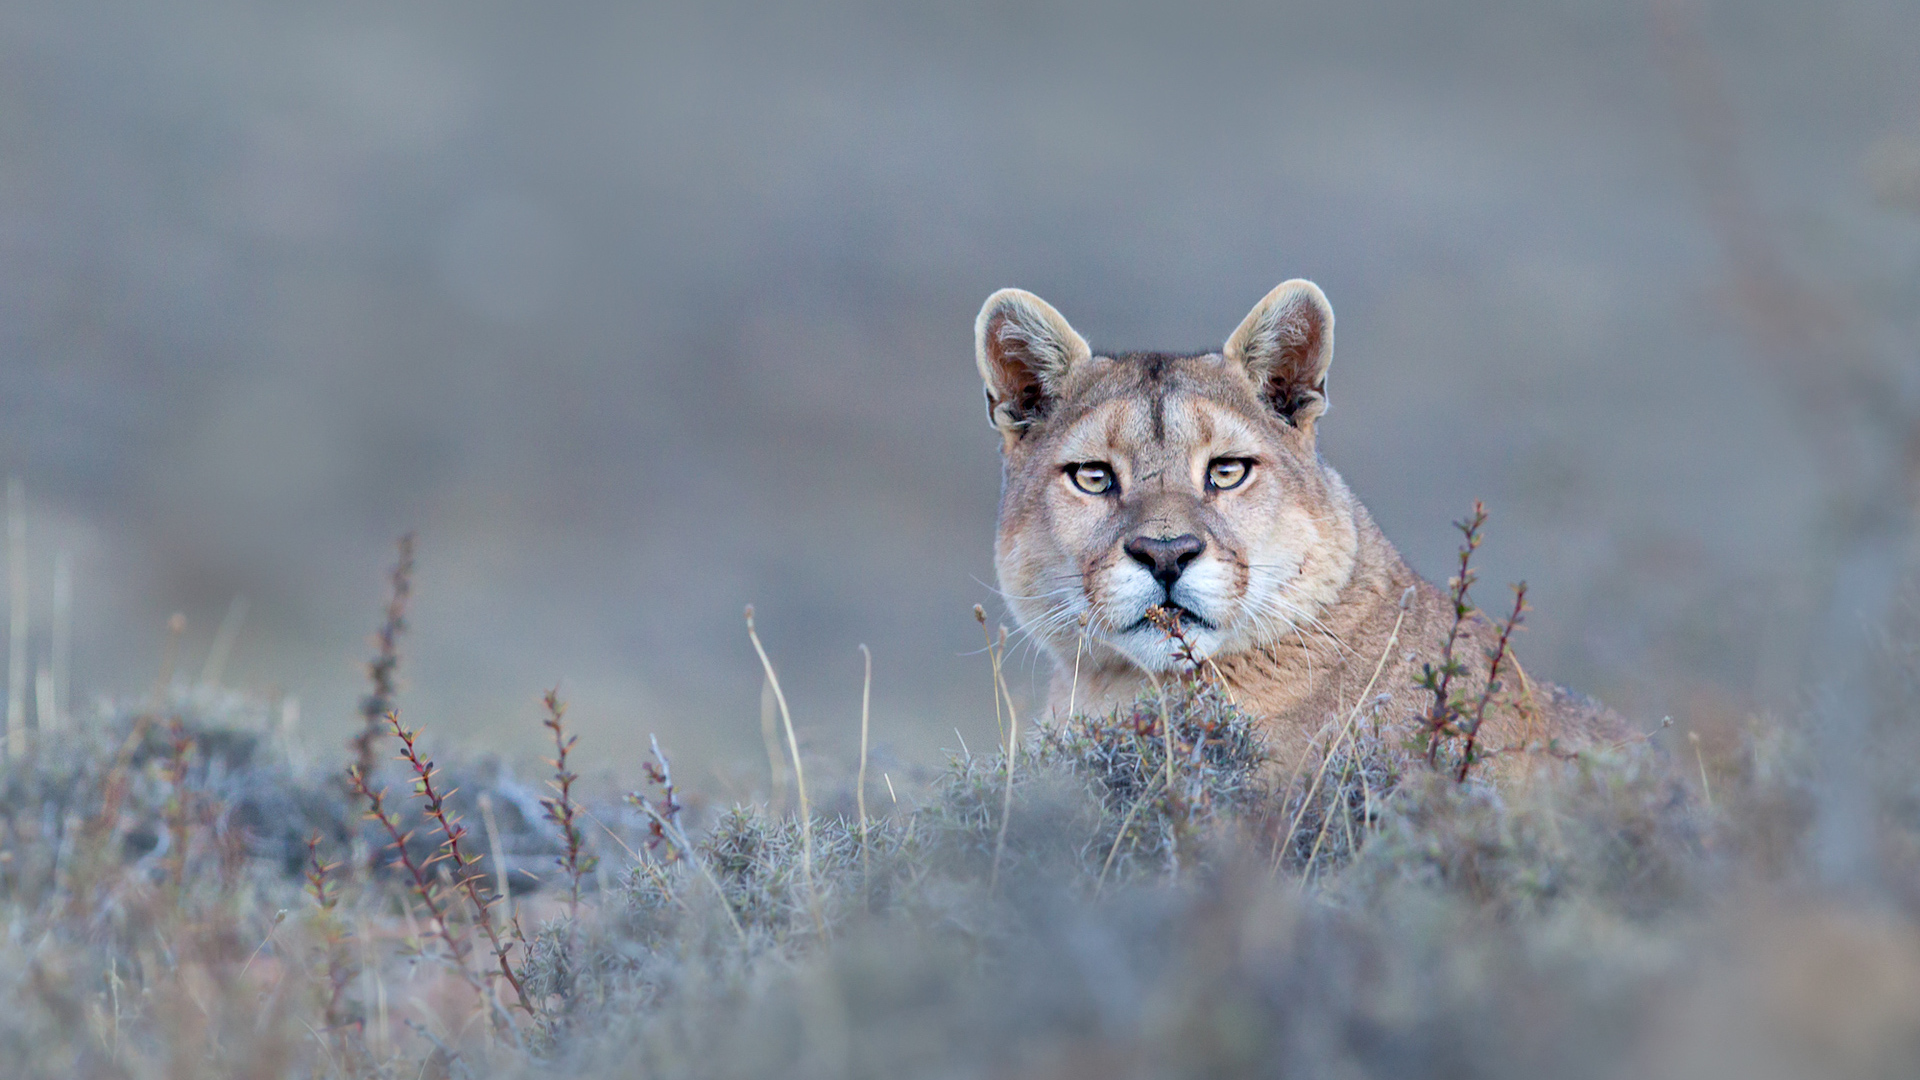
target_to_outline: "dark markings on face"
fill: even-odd
[[[1143,373],[1144,381],[1150,401],[1151,436],[1155,443],[1163,445],[1166,437],[1165,412],[1167,357],[1151,354],[1145,360]]]
[[[1189,393],[1208,398],[1242,413],[1250,411],[1207,394],[1207,385],[1190,362],[1203,362],[1215,356],[1211,352],[1197,351],[1192,353],[1130,352],[1098,357],[1098,362],[1111,368],[1121,378],[1106,382],[1103,390],[1080,407],[1086,409],[1111,400],[1144,396],[1148,407],[1149,437],[1155,445],[1165,448],[1168,439],[1167,400],[1173,393]],[[1108,418],[1104,431],[1108,445],[1117,445],[1126,425],[1123,412],[1116,412]],[[1207,411],[1197,412],[1198,429],[1196,433],[1203,443],[1211,442],[1217,429]],[[1124,380],[1128,372],[1135,380],[1129,388]]]
[[[1178,363],[1191,357],[1177,354],[1148,352],[1127,354],[1116,359],[1137,363],[1141,374],[1141,387],[1150,402],[1150,422],[1151,436],[1155,443],[1164,445],[1166,438],[1166,398]]]

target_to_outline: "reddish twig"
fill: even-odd
[[[380,824],[390,837],[390,846],[396,853],[397,860],[409,874],[413,891],[426,908],[435,931],[451,952],[455,964],[469,981],[479,988],[465,960],[468,950],[466,940],[453,933],[443,904],[427,868],[412,857],[407,845],[412,836],[411,830],[402,832],[397,818],[384,806],[385,790],[375,791],[369,786],[366,775],[355,765],[348,768],[347,779],[351,789],[367,801],[369,808],[366,818]]]
[[[1475,759],[1476,740],[1491,700],[1501,687],[1498,677],[1502,666],[1509,656],[1511,635],[1522,623],[1527,606],[1525,601],[1526,584],[1522,582],[1514,586],[1515,600],[1513,608],[1503,624],[1495,647],[1488,653],[1490,665],[1485,686],[1477,701],[1473,718],[1466,726],[1464,752],[1455,777],[1457,782],[1464,782]]]
[[[570,915],[577,923],[581,877],[592,872],[597,863],[597,857],[581,855],[586,839],[578,823],[581,811],[571,798],[571,786],[580,777],[569,769],[567,756],[579,736],[566,734],[564,727],[565,702],[560,699],[556,688],[545,695],[544,700],[547,716],[543,723],[552,733],[556,749],[555,757],[547,761],[554,769],[554,778],[547,783],[556,793],[556,797],[539,800],[548,819],[562,830],[566,853],[555,861],[566,873],[570,882],[569,901]]]
[[[1459,551],[1459,572],[1449,583],[1453,616],[1438,665],[1423,664],[1423,674],[1417,685],[1431,693],[1434,700],[1424,720],[1425,753],[1428,766],[1437,770],[1440,743],[1447,734],[1457,729],[1460,710],[1450,694],[1453,678],[1466,674],[1466,667],[1453,656],[1465,622],[1475,609],[1469,599],[1469,590],[1476,577],[1470,565],[1471,557],[1481,543],[1480,532],[1488,516],[1481,501],[1476,500],[1471,515],[1454,525],[1464,534],[1465,541]]]
[[[662,795],[656,802],[650,802],[642,793],[634,792],[628,798],[647,813],[650,819],[648,849],[656,849],[663,843],[667,845],[669,857],[680,854],[691,855],[682,841],[685,834],[679,829],[678,816],[683,807],[677,800],[670,762],[659,746],[656,736],[650,734],[650,745],[654,760],[641,763],[647,780],[661,788]]]
[[[1185,665],[1184,678],[1190,682],[1198,682],[1202,673],[1204,658],[1198,654],[1196,646],[1185,633],[1179,615],[1160,605],[1152,605],[1146,609],[1145,616],[1152,625],[1167,635],[1175,659]]]
[[[307,840],[307,861],[304,875],[307,889],[322,910],[331,912],[338,903],[337,889],[331,894],[328,890],[330,880],[329,875],[340,865],[336,862],[323,864],[318,851],[322,838],[317,832]]]
[[[502,897],[487,898],[479,891],[485,875],[472,869],[482,856],[463,853],[460,843],[468,831],[457,815],[448,813],[445,799],[454,792],[438,790],[434,782],[437,772],[432,761],[422,756],[416,744],[418,732],[407,729],[400,723],[397,713],[390,713],[387,718],[390,731],[401,743],[400,759],[408,764],[416,777],[416,794],[422,798],[424,812],[442,834],[441,847],[425,865],[451,863],[453,883],[466,897],[491,946],[499,972],[514,990],[520,1006],[530,1016],[537,1015],[519,976],[507,958],[514,943],[502,939],[490,916],[490,907]]]
[[[361,701],[362,728],[351,742],[356,766],[363,775],[371,776],[376,769],[379,741],[386,732],[388,715],[394,711],[397,692],[398,639],[406,627],[405,614],[411,591],[411,577],[414,567],[414,536],[409,532],[398,540],[398,559],[390,574],[390,594],[383,623],[375,637],[376,654],[366,667],[372,691]]]

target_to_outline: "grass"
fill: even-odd
[[[544,790],[426,741],[389,709],[380,739],[400,755],[342,783],[359,741],[328,768],[298,768],[245,696],[148,697],[78,724],[0,776],[0,1047],[13,1077],[947,1076],[1909,1076],[1920,1061],[1920,817],[1917,787],[1899,766],[1842,779],[1866,793],[1879,880],[1833,885],[1818,873],[1816,728],[1756,717],[1736,739],[1550,759],[1530,778],[1497,789],[1467,770],[1465,749],[1436,756],[1362,704],[1330,726],[1318,756],[1290,774],[1266,760],[1256,728],[1195,662],[1130,707],[1021,727],[996,679],[1006,741],[989,754],[958,753],[896,801],[818,790],[800,806],[858,805],[852,818],[742,804],[693,821],[660,746],[633,793],[584,790],[568,763],[576,748],[557,692],[542,702],[553,776]],[[1920,652],[1905,628],[1890,638],[1882,660],[1886,746],[1905,746]],[[1449,688],[1446,733],[1465,744],[1484,688]],[[464,824],[485,795],[492,814],[484,844]]]

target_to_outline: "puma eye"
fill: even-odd
[[[1207,474],[1207,485],[1212,490],[1227,490],[1240,486],[1251,473],[1251,461],[1239,458],[1220,458],[1209,463]]]
[[[1103,462],[1085,462],[1067,466],[1066,471],[1072,485],[1081,492],[1092,495],[1100,495],[1110,493],[1115,486],[1111,467]]]

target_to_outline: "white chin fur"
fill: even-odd
[[[1166,595],[1148,573],[1136,567],[1118,566],[1108,584],[1110,600],[1107,610],[1117,614],[1103,620],[1107,625],[1131,628],[1103,636],[1106,643],[1142,669],[1158,674],[1180,670],[1185,663],[1175,656],[1179,647],[1166,632],[1150,624],[1140,625],[1148,609],[1161,603]],[[1228,585],[1224,571],[1212,560],[1204,560],[1183,575],[1172,591],[1173,602],[1216,623],[1215,630],[1188,623],[1181,630],[1196,655],[1203,658],[1213,655],[1227,640],[1215,614],[1221,607],[1215,595]]]

